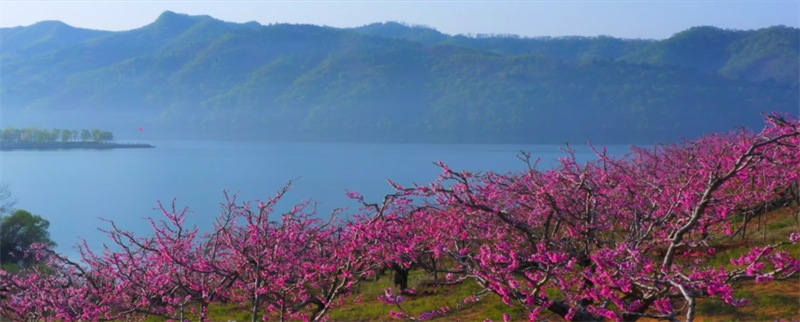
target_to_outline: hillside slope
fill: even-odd
[[[692,28],[676,34],[668,39],[650,44],[642,49],[624,56],[618,59],[635,63],[666,64],[715,72],[731,77],[740,77],[752,80],[772,80],[789,83],[798,82],[798,71],[800,67],[800,29],[781,26],[746,31],[738,30],[726,30],[714,27],[705,26]]]
[[[232,138],[294,140],[335,140],[562,143],[566,141],[613,143],[647,142],[759,124],[758,112],[795,111],[799,95],[796,83],[785,81],[784,68],[798,61],[786,58],[792,43],[785,40],[798,30],[779,26],[770,30],[732,32],[699,28],[712,37],[723,39],[705,49],[685,45],[681,35],[659,42],[601,37],[523,38],[505,36],[475,38],[445,35],[430,28],[391,23],[344,29],[308,25],[229,23],[206,16],[191,16],[165,12],[152,24],[125,32],[82,33],[86,39],[72,38],[51,41],[53,49],[33,55],[14,55],[30,47],[38,25],[3,31],[1,100],[4,122],[45,127],[94,126],[99,122],[124,136],[125,130],[147,125],[155,135],[189,138]],[[693,49],[703,59],[692,62]],[[782,81],[759,81],[776,76]],[[718,59],[724,50],[728,60]]]

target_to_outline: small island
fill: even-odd
[[[15,150],[41,150],[64,149],[104,149],[127,148],[156,148],[150,144],[118,143],[114,142],[114,137],[112,132],[97,129],[89,130],[84,129],[80,131],[76,130],[62,129],[45,130],[34,127],[30,127],[19,129],[7,126],[6,130],[0,131],[0,151]]]

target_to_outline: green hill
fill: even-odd
[[[444,34],[432,28],[425,26],[410,25],[398,22],[388,22],[386,23],[376,23],[350,29],[348,29],[360,33],[395,38],[400,38],[420,42],[427,45],[440,44],[446,44],[462,46],[505,55],[521,55],[525,54],[544,55],[565,60],[594,59],[615,59],[643,48],[654,41],[638,39],[620,39],[608,36],[592,37],[573,36],[569,37],[541,37],[531,38],[514,35],[489,35],[481,34],[472,36],[458,35],[452,36]]]
[[[38,25],[2,30],[2,83],[0,89],[4,123],[42,126],[94,126],[98,122],[124,137],[126,129],[148,126],[148,134],[184,138],[233,138],[237,139],[559,143],[570,142],[633,143],[725,130],[737,125],[760,126],[759,111],[796,111],[798,88],[784,67],[799,62],[791,53],[791,37],[798,29],[777,27],[753,31],[728,31],[711,28],[694,28],[663,41],[631,40],[603,37],[524,38],[509,36],[449,36],[427,27],[388,23],[345,29],[309,25],[230,23],[203,16],[191,16],[166,12],[150,25],[123,32],[80,32],[85,38],[50,39],[51,49],[34,54],[16,55],[36,40]],[[698,35],[715,41],[690,40]]]
[[[731,77],[741,77],[753,80],[766,80],[771,79],[781,82],[797,82],[800,65],[800,29],[778,26],[756,30],[726,30],[714,27],[695,27],[677,34],[665,40],[653,43],[640,50],[624,56],[618,59],[635,63],[658,64],[666,64],[715,72]]]
[[[0,53],[3,60],[22,59],[29,56],[51,51],[87,40],[109,34],[111,32],[76,28],[59,21],[43,21],[26,27],[0,28],[0,39],[2,39],[2,53]]]
[[[800,47],[800,32],[795,28],[777,26],[756,31],[732,44],[728,49],[731,54],[725,65],[720,71],[724,75],[744,77],[750,79],[773,79],[780,82],[797,82],[800,77],[800,62],[798,58]]]
[[[425,26],[411,25],[400,22],[387,22],[385,23],[375,23],[355,28],[347,29],[362,34],[374,35],[386,37],[399,38],[415,41],[428,45],[436,44],[446,40],[451,37],[432,28]]]

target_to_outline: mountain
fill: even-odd
[[[438,44],[442,43],[467,47],[505,55],[541,54],[565,60],[594,59],[615,59],[639,50],[654,42],[653,40],[631,39],[620,39],[608,36],[590,37],[575,36],[563,37],[541,37],[531,38],[514,35],[489,35],[481,34],[473,36],[457,35],[453,36],[447,35],[427,26],[413,25],[397,22],[389,22],[385,23],[376,23],[349,29],[358,33],[405,39],[420,42],[427,45]]]
[[[753,80],[773,80],[781,82],[798,82],[800,66],[800,29],[778,26],[756,30],[728,30],[707,26],[694,28],[678,33],[667,39],[653,43],[638,51],[626,55],[618,59],[635,63],[658,64],[666,64],[716,72],[729,77],[742,77]]]
[[[472,37],[458,35],[448,39],[446,43],[484,50],[504,55],[540,54],[565,60],[583,60],[600,59],[604,60],[615,59],[636,51],[653,42],[652,40],[630,39],[620,39],[607,36],[589,37],[572,36],[568,37],[548,37],[524,38],[511,35]]]
[[[349,28],[345,29],[358,33],[393,38],[401,38],[418,42],[428,45],[436,44],[446,40],[451,37],[427,26],[417,25],[411,25],[400,22],[387,22],[385,23],[375,23],[355,28]]]
[[[94,38],[109,34],[111,32],[76,28],[59,21],[43,21],[26,27],[0,28],[0,36],[2,48],[1,56],[3,60],[18,59],[45,52],[56,50],[60,48]]]
[[[166,11],[153,23],[132,31],[106,32],[79,41],[57,40],[64,44],[30,55],[12,55],[7,42],[24,49],[29,38],[9,38],[5,28],[0,39],[3,81],[0,85],[3,124],[15,126],[66,127],[105,127],[124,137],[127,130],[147,126],[149,134],[182,138],[229,138],[233,139],[555,143],[592,141],[604,143],[642,143],[729,129],[735,125],[762,126],[758,112],[779,111],[794,112],[799,95],[796,81],[780,73],[782,67],[798,60],[787,59],[792,36],[798,29],[776,27],[754,31],[730,31],[702,28],[708,43],[703,47],[686,45],[686,34],[660,41],[591,37],[527,38],[504,35],[473,37],[447,35],[430,28],[390,22],[342,29],[310,25],[231,23],[204,16],[189,16]],[[15,35],[36,34],[29,30],[37,25],[13,28]],[[701,60],[690,60],[693,49]]]
[[[730,57],[720,71],[723,75],[743,77],[749,79],[771,79],[781,82],[795,82],[799,80],[800,62],[797,55],[800,50],[800,33],[798,29],[781,26],[776,26],[755,31],[734,43],[729,47]]]
[[[780,82],[798,82],[800,66],[800,29],[783,26],[777,26],[755,30],[735,30],[706,26],[694,27],[661,41],[642,39],[621,39],[608,36],[588,37],[577,36],[528,38],[514,35],[483,35],[467,36],[461,35],[449,36],[427,26],[412,25],[396,22],[372,24],[350,29],[359,33],[406,39],[429,45],[442,43],[462,46],[505,55],[539,54],[566,60],[584,60],[591,59],[612,60],[616,59],[641,64],[664,64],[715,72],[728,77],[742,77],[753,80],[774,80]]]
[[[727,49],[731,44],[745,36],[747,32],[737,30],[731,31],[709,26],[695,27],[688,30],[678,33],[667,39],[653,43],[645,48],[625,56],[620,59],[635,63],[660,64],[668,64],[710,71],[716,71],[723,67],[729,56]]]

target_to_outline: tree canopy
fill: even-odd
[[[728,307],[749,305],[748,293],[738,291],[745,282],[780,283],[800,275],[800,260],[795,256],[800,237],[797,227],[779,231],[774,239],[751,238],[735,253],[718,242],[742,232],[751,218],[766,218],[767,210],[783,207],[796,211],[800,208],[800,122],[794,117],[778,114],[765,116],[767,126],[758,134],[746,129],[710,134],[699,139],[632,149],[628,156],[609,155],[604,147],[595,150],[599,159],[579,164],[573,149],[551,169],[539,170],[528,152],[520,156],[528,169],[507,174],[459,171],[439,162],[443,174],[430,184],[405,186],[390,180],[396,191],[376,204],[354,191],[346,194],[363,207],[347,221],[337,209],[329,217],[317,215],[313,202],[305,201],[280,214],[274,208],[290,189],[289,185],[264,201],[241,202],[227,194],[211,231],[205,234],[187,223],[188,209],[159,204],[162,218],[148,218],[151,233],[138,235],[111,221],[106,229],[111,243],[100,251],[80,243],[81,260],[75,261],[46,248],[33,247],[29,253],[45,258],[47,264],[28,268],[21,275],[0,271],[0,307],[15,319],[32,321],[143,320],[152,316],[181,321],[191,318],[205,322],[212,303],[231,302],[250,309],[249,321],[274,320],[328,321],[330,314],[358,293],[358,286],[388,267],[394,270],[399,291],[388,287],[381,295],[371,294],[392,307],[389,316],[414,322],[442,315],[445,320],[453,307],[446,306],[417,315],[408,313],[403,299],[416,293],[407,280],[413,266],[446,275],[431,282],[448,287],[469,280],[479,287],[461,302],[469,304],[491,293],[502,299],[501,309],[520,308],[528,321],[552,320],[552,316],[570,321],[699,321],[698,300]]]
[[[34,215],[27,211],[23,210],[16,210],[8,216],[0,217],[0,263],[4,265],[15,264],[23,267],[32,265],[37,262],[35,257],[25,255],[35,243],[55,246],[55,244],[50,238],[49,230],[50,222],[38,215]]]
[[[102,131],[98,129],[77,131],[79,130],[59,129],[46,130],[35,127],[30,127],[17,129],[13,127],[8,127],[0,132],[0,142],[5,143],[29,143],[82,142],[107,142],[115,140],[112,132],[108,131]]]
[[[165,12],[153,24],[125,32],[87,33],[76,28],[58,27],[76,36],[36,55],[22,55],[24,45],[4,46],[2,97],[4,120],[49,120],[53,125],[65,119],[74,122],[101,117],[109,128],[120,128],[134,122],[163,133],[195,138],[202,137],[416,141],[561,143],[565,141],[619,143],[647,143],[665,138],[692,137],[737,126],[759,127],[748,115],[768,111],[795,112],[797,99],[798,29],[778,26],[756,30],[728,30],[711,27],[695,27],[661,41],[607,37],[518,37],[511,35],[446,35],[428,27],[389,23],[344,29],[306,25],[277,24],[269,25],[228,23],[206,16],[191,16]],[[39,25],[3,30],[16,43],[41,34],[26,31]],[[90,132],[81,139],[92,139]]]
[[[48,229],[50,224],[47,220],[38,215],[34,215],[27,211],[23,210],[13,209],[16,202],[12,197],[11,191],[8,185],[0,185],[0,265],[5,269],[10,269],[14,270],[21,266],[28,266],[37,260],[31,256],[26,257],[24,254],[30,250],[32,245],[38,243],[49,246],[54,246],[56,245],[50,238]]]

